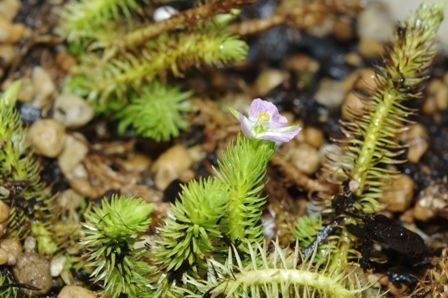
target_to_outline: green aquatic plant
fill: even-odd
[[[74,0],[67,4],[61,12],[61,20],[60,25],[61,33],[70,41],[78,41],[82,38],[91,38],[95,35],[96,31],[104,26],[109,22],[120,17],[122,15],[129,19],[134,12],[141,13],[142,9],[140,2],[135,0]]]
[[[249,262],[245,262],[236,248],[230,248],[227,260],[224,264],[212,259],[209,263],[209,273],[205,282],[188,276],[184,279],[195,291],[186,288],[179,290],[182,297],[203,297],[207,295],[211,297],[250,297],[254,298],[269,297],[363,297],[364,293],[371,285],[362,282],[357,275],[355,268],[339,268],[339,270],[332,270],[327,266],[318,267],[314,266],[313,254],[309,259],[302,257],[297,242],[294,249],[282,249],[278,243],[273,243],[272,247],[264,246],[257,244],[248,245],[247,251],[250,257]],[[373,297],[380,297],[377,292]]]
[[[154,206],[138,198],[113,195],[110,201],[103,199],[100,206],[95,206],[85,214],[86,223],[82,226],[84,234],[81,238],[81,243],[86,251],[86,268],[92,268],[91,277],[94,282],[102,285],[104,293],[116,297],[126,294],[132,297],[138,297],[148,291],[149,280],[148,275],[151,269],[150,265],[144,260],[145,254],[144,249],[135,248],[136,242],[140,240],[139,234],[148,230],[151,219],[151,213]]]
[[[100,107],[109,100],[110,96],[127,97],[130,85],[135,90],[139,90],[146,84],[151,84],[157,77],[164,77],[168,72],[176,76],[181,76],[185,70],[193,66],[208,65],[218,65],[244,59],[248,49],[246,43],[222,31],[200,31],[187,34],[165,34],[146,44],[145,48],[134,53],[127,52],[119,55],[105,62],[99,60],[97,56],[93,54],[84,57],[84,61],[77,69],[78,80],[77,89],[93,104]]]
[[[309,247],[316,239],[317,234],[323,227],[322,217],[319,215],[309,215],[307,216],[301,216],[296,222],[293,228],[293,232],[294,238],[298,241],[299,245],[303,248]]]
[[[187,128],[188,124],[183,118],[183,113],[189,111],[190,106],[186,100],[191,96],[191,92],[182,92],[178,86],[173,87],[155,81],[151,85],[142,87],[140,94],[132,95],[129,103],[123,106],[117,105],[121,107],[117,110],[116,116],[119,120],[119,131],[123,132],[129,127],[133,128],[137,134],[159,141],[166,141],[173,137],[179,136],[180,130]]]
[[[263,238],[261,222],[262,208],[266,202],[266,198],[260,195],[264,185],[263,180],[266,173],[267,164],[274,152],[275,147],[275,143],[261,140],[250,139],[239,135],[234,143],[231,143],[218,162],[218,167],[214,174],[220,182],[225,186],[228,193],[228,198],[226,216],[223,220],[223,228],[228,238],[234,243],[237,241],[246,242],[259,242]]]
[[[425,3],[405,22],[399,26],[395,33],[390,46],[383,58],[384,64],[376,68],[375,89],[370,91],[372,95],[364,99],[365,112],[350,123],[342,122],[342,128],[347,137],[343,142],[342,155],[334,158],[335,162],[327,168],[327,172],[332,173],[334,181],[341,184],[346,183],[355,196],[359,199],[355,206],[360,212],[373,213],[381,210],[378,200],[382,195],[384,182],[397,172],[386,166],[402,162],[399,158],[403,151],[403,146],[399,144],[398,136],[407,126],[412,110],[405,106],[406,101],[419,98],[425,82],[428,77],[428,72],[436,52],[436,33],[443,19],[444,3],[432,4]]]
[[[17,95],[20,89],[21,83],[16,81],[8,88],[0,98],[0,185],[2,189],[0,199],[10,206],[11,210],[8,220],[8,234],[13,237],[16,236],[22,239],[29,235],[32,222],[40,222],[44,224],[48,224],[49,212],[49,207],[52,197],[48,186],[41,180],[39,164],[35,159],[27,144],[25,131],[22,127],[20,115],[15,107]]]

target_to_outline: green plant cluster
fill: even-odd
[[[160,141],[165,141],[178,135],[179,131],[187,127],[186,122],[180,120],[188,110],[188,106],[179,100],[179,96],[186,100],[192,94],[186,92],[181,95],[179,86],[166,83],[169,75],[178,77],[191,67],[219,65],[245,59],[248,48],[245,42],[227,33],[225,23],[211,19],[219,13],[224,13],[246,1],[233,0],[217,1],[180,13],[171,19],[159,22],[141,21],[141,17],[135,17],[144,11],[148,3],[132,0],[72,0],[61,13],[60,32],[78,52],[81,63],[75,67],[65,86],[66,92],[74,92],[84,97],[100,112],[114,115],[123,108],[127,110],[116,117],[120,122],[121,127],[130,126],[137,134]],[[181,21],[188,21],[189,31],[181,30],[184,25]],[[131,112],[138,110],[143,117],[135,117]],[[167,105],[159,115],[162,103]],[[197,14],[202,17],[190,17]],[[157,98],[159,104],[154,104]]]
[[[144,297],[149,284],[148,275],[151,269],[150,265],[144,259],[144,248],[135,248],[136,241],[141,240],[138,235],[148,230],[150,223],[153,206],[136,197],[112,196],[111,200],[103,199],[100,206],[94,207],[85,214],[86,222],[83,227],[84,234],[81,238],[81,243],[86,251],[86,267],[92,268],[91,277],[95,283],[101,283],[106,294],[116,297],[123,293],[133,297]]]
[[[52,197],[48,186],[41,180],[39,164],[35,159],[27,144],[25,132],[22,126],[20,115],[15,107],[17,95],[19,91],[21,83],[16,81],[8,88],[0,98],[0,199],[11,208],[8,220],[8,235],[12,237],[18,237],[23,240],[30,232],[32,223],[37,222],[46,225],[49,217],[49,208]]]

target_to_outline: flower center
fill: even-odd
[[[271,118],[271,115],[269,113],[265,112],[260,112],[258,115],[258,122],[261,124],[266,122],[270,122]]]

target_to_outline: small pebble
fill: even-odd
[[[0,248],[7,252],[8,258],[8,265],[14,265],[17,261],[19,257],[22,253],[22,247],[18,239],[4,239],[0,244]]]
[[[47,259],[37,254],[33,253],[24,253],[18,260],[16,264],[13,268],[14,275],[18,283],[26,284],[31,285],[39,289],[38,291],[28,290],[23,290],[24,294],[29,296],[36,297],[42,295],[48,292],[52,285],[52,280],[50,272],[50,265]]]
[[[429,146],[429,138],[428,133],[426,129],[423,125],[417,123],[410,126],[408,130],[403,133],[400,138],[404,143],[408,145],[408,149],[407,156],[408,160],[413,163],[418,163],[421,158],[427,150]]]
[[[21,6],[21,2],[18,0],[3,0],[1,1],[0,2],[0,18],[3,18],[9,21],[12,21],[13,19],[17,14]]]
[[[316,148],[318,148],[323,144],[324,140],[324,134],[322,130],[316,127],[310,126],[303,128],[302,133],[304,137],[304,141],[309,144]]]
[[[14,60],[17,56],[17,52],[13,45],[7,44],[0,44],[0,65],[7,66],[9,66]]]
[[[422,111],[426,114],[432,114],[435,112],[439,112],[444,110],[448,108],[448,87],[441,79],[431,80],[426,89],[427,95],[422,106]]]
[[[58,206],[62,208],[64,210],[75,210],[80,206],[82,198],[82,196],[73,190],[71,189],[67,189],[58,196],[57,201]]]
[[[181,145],[177,145],[172,147],[158,157],[151,170],[155,173],[155,178],[154,180],[156,185],[160,190],[164,190],[172,181],[178,178],[185,170],[189,169],[192,164],[192,159],[189,154],[187,149]]]
[[[304,54],[300,53],[302,54],[296,54],[288,58],[286,65],[287,68],[294,71],[298,73],[314,73],[318,71],[319,69],[319,65],[318,61],[317,61],[308,55]]]
[[[381,43],[377,41],[370,39],[361,39],[359,43],[358,44],[359,51],[361,55],[367,58],[372,58],[380,56],[384,54],[385,50],[384,45]]]
[[[362,39],[370,39],[379,42],[386,42],[390,40],[393,35],[396,23],[391,17],[388,10],[386,6],[378,3],[372,0],[366,7],[359,15],[357,19],[357,28],[358,36]]]
[[[342,104],[344,97],[343,86],[343,82],[339,81],[327,79],[322,79],[318,90],[315,95],[315,98],[317,102],[325,106],[330,108],[334,108],[338,107]]]
[[[8,255],[6,251],[4,249],[0,248],[0,265],[4,265],[8,263]]]
[[[30,253],[35,251],[36,245],[36,238],[31,236],[29,236],[25,239],[24,246],[24,251]]]
[[[355,91],[351,91],[346,97],[342,105],[341,110],[341,115],[343,120],[353,120],[362,115],[365,111],[366,107],[364,101],[361,99],[359,93],[358,95]]]
[[[95,293],[85,288],[79,286],[73,285],[66,285],[59,293],[57,297],[58,298],[96,298],[97,296]]]
[[[75,65],[77,64],[77,62],[75,58],[70,54],[68,52],[64,51],[57,54],[56,60],[58,64],[62,69],[63,70],[67,72]]]
[[[51,277],[56,277],[60,275],[64,268],[66,257],[62,255],[57,255],[51,259],[50,266]]]
[[[25,32],[25,26],[22,24],[15,24],[11,23],[3,18],[0,17],[0,43],[17,43],[22,37]]]
[[[310,145],[306,143],[301,143],[297,146],[295,146],[293,150],[288,154],[290,162],[294,165],[297,169],[306,174],[312,174],[316,171],[319,166],[320,162],[320,157],[317,149]]]
[[[19,105],[19,108],[22,122],[26,125],[29,125],[40,119],[41,119],[41,110],[32,104],[28,103],[23,103]]]
[[[129,156],[124,160],[122,160],[119,162],[122,167],[128,172],[132,172],[139,173],[143,172],[149,169],[151,164],[151,160],[145,155],[136,153]]]
[[[10,208],[5,202],[1,201],[0,202],[0,223],[6,222],[9,217],[10,209]]]
[[[155,10],[153,14],[153,18],[155,22],[158,22],[166,20],[170,18],[174,15],[178,13],[178,11],[174,8],[170,6],[162,6],[155,9]]]
[[[414,208],[414,217],[419,220],[425,221],[430,219],[436,216],[440,216],[448,220],[448,186],[443,182],[436,182],[425,189],[418,195],[417,202]]]
[[[88,152],[88,148],[84,140],[82,135],[78,134],[72,135],[66,135],[64,147],[61,153],[58,157],[58,164],[62,172],[67,175],[84,159]]]
[[[64,94],[57,97],[54,104],[54,118],[60,122],[65,126],[71,128],[75,128],[80,127],[88,123],[94,116],[94,112],[92,108],[87,104],[85,100],[77,96],[73,95],[68,95]]]
[[[65,128],[58,122],[54,120],[50,119],[44,119],[35,122],[30,128],[28,134],[30,142],[35,152],[44,156],[53,158],[59,155],[64,147],[65,141]]]
[[[32,80],[34,93],[34,97],[33,104],[40,108],[42,108],[46,106],[50,97],[55,91],[56,87],[52,79],[48,73],[44,68],[38,66],[33,68],[32,75]]]
[[[385,187],[383,195],[380,200],[382,203],[386,204],[389,211],[396,212],[402,212],[406,210],[409,206],[411,202],[413,197],[415,184],[413,180],[409,177],[405,175],[400,175],[395,178],[390,180]]]
[[[266,94],[273,89],[282,83],[287,78],[287,74],[285,72],[275,69],[267,69],[263,71],[262,71],[260,75],[257,77],[255,84],[255,92],[258,96],[262,96]]]
[[[34,96],[34,89],[32,81],[29,77],[22,77],[21,80],[22,81],[21,88],[18,95],[18,100],[22,102],[26,102],[27,103],[32,101]]]

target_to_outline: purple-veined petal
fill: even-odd
[[[241,113],[239,113],[239,118],[241,125],[242,132],[249,138],[254,137],[254,134],[252,130],[252,126],[250,120]]]
[[[253,121],[257,121],[258,120],[258,116],[260,112],[264,112],[268,113],[271,117],[271,119],[277,117],[279,114],[277,107],[273,104],[271,102],[265,101],[259,98],[257,98],[252,101],[248,111],[249,119]]]

